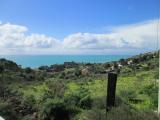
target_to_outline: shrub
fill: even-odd
[[[69,95],[65,98],[68,104],[71,104],[79,107],[85,109],[90,109],[92,105],[92,98],[91,100],[89,89],[82,87],[80,87],[80,88]]]
[[[89,95],[87,96],[83,97],[85,98],[80,99],[79,103],[78,104],[81,108],[86,109],[90,109],[92,106],[92,100],[90,96]]]
[[[31,108],[35,106],[36,102],[36,101],[33,95],[28,95],[30,96],[25,96],[22,101],[22,104],[25,106],[27,106]]]
[[[122,100],[127,100],[128,101],[133,99],[136,98],[137,94],[136,95],[135,91],[131,90],[122,91],[124,90],[120,91],[120,97],[124,99]]]
[[[141,111],[134,109],[133,109],[128,106],[123,104],[124,105],[122,105],[118,107],[112,108],[112,109],[111,111],[107,113],[107,120],[158,120],[158,116],[156,116],[156,114],[150,111]]]
[[[70,120],[70,116],[75,112],[72,108],[68,107],[67,108],[65,102],[61,99],[55,98],[57,99],[48,99],[44,104],[40,114],[40,119],[43,120]]]
[[[59,97],[63,98],[66,87],[64,82],[61,80],[57,80],[51,79],[48,81],[46,81],[47,86],[49,90],[49,93],[53,94],[55,97]]]
[[[0,72],[1,74],[4,70],[4,68],[1,64],[0,66]]]
[[[81,113],[77,115],[73,118],[70,120],[106,120],[106,111],[105,110],[97,109],[98,108],[95,109],[84,111]]]
[[[20,68],[15,62],[4,59],[0,59],[0,66],[3,66],[5,70],[13,71],[17,71],[21,69]]]
[[[92,106],[92,108],[105,109],[106,107],[106,96],[102,96],[104,97],[100,97],[93,99]]]
[[[140,92],[140,94],[144,94],[149,96],[151,101],[152,106],[150,107],[157,108],[158,104],[158,98],[157,100],[158,96],[158,85],[150,84],[152,85],[149,85],[143,88],[142,89]]]
[[[75,71],[75,76],[79,77],[81,75],[81,71],[78,66],[77,68],[76,66]]]
[[[11,105],[10,105],[6,102],[0,101],[0,115],[6,120],[17,120],[16,114],[14,110],[13,110]]]
[[[29,67],[28,67],[24,69],[25,73],[31,73],[32,71],[33,70]]]

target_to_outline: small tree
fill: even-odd
[[[31,73],[32,71],[33,70],[29,67],[28,66],[25,70],[26,73]]]
[[[4,69],[4,67],[2,66],[0,66],[0,73],[3,73]]]
[[[0,65],[0,73],[2,74],[1,78],[2,76],[2,81],[0,82],[2,82],[0,86],[0,97],[1,95],[4,99],[5,97],[5,91],[4,78],[4,72],[3,74],[4,70],[4,66]]]
[[[126,65],[128,63],[124,60],[126,59],[120,59],[120,63],[123,65]]]

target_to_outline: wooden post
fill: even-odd
[[[117,73],[113,72],[109,72],[108,75],[108,82],[107,93],[106,108],[107,113],[110,109],[111,108],[114,106],[115,106],[115,99],[116,89],[117,77]]]

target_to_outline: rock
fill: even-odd
[[[82,73],[83,76],[88,76],[90,73],[89,69],[87,68],[89,67],[82,69],[81,73]]]

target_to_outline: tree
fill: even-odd
[[[127,63],[125,59],[120,59],[120,63],[123,65],[126,65]]]
[[[2,77],[1,81],[2,79],[0,86],[0,97],[6,98],[5,97],[5,90],[6,88],[4,84],[4,72],[3,74],[4,70],[4,66],[1,65],[0,68],[0,73],[2,74],[1,78]]]
[[[33,70],[29,67],[28,66],[25,70],[26,73],[31,73],[32,71]]]
[[[4,68],[1,64],[0,69],[0,73],[3,73],[4,69]]]

